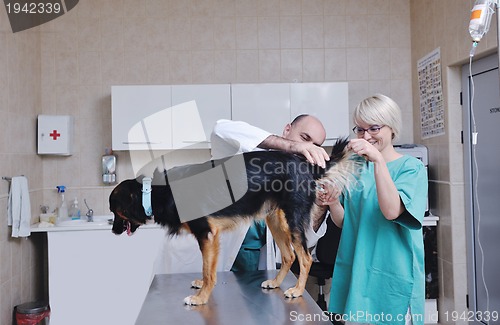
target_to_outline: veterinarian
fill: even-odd
[[[349,146],[354,152],[367,160],[367,166],[360,175],[357,184],[348,192],[329,202],[331,216],[336,224],[343,229],[333,275],[329,308],[331,312],[342,315],[347,322],[375,324],[423,324],[425,298],[424,253],[422,229],[428,186],[425,167],[418,159],[397,153],[393,146],[393,140],[398,137],[401,129],[401,112],[399,106],[389,97],[382,95],[376,95],[365,99],[356,107],[353,118],[355,125],[353,130],[357,138],[350,141]]]
[[[311,163],[324,167],[329,156],[321,146],[326,139],[326,132],[321,122],[316,117],[309,115],[299,115],[290,123],[285,126],[283,131],[282,136],[274,135],[266,131],[241,121],[218,120],[211,135],[211,153],[213,159],[218,159],[235,155],[235,154],[257,150],[279,150],[302,155]],[[240,247],[233,264],[231,271],[248,271],[262,269],[276,269],[276,258],[273,245],[265,245],[271,242],[272,237],[266,228],[264,220],[248,225],[241,225],[238,231],[243,235],[234,240],[235,248]],[[308,247],[313,247],[326,231],[326,222],[323,214],[312,221],[311,227],[306,233]]]

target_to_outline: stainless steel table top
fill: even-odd
[[[262,325],[273,324],[331,324],[328,318],[306,291],[302,297],[292,299],[284,297],[284,290],[295,285],[296,278],[292,273],[288,273],[280,288],[272,289],[261,289],[260,284],[264,281],[275,277],[277,271],[234,272],[219,272],[217,282],[209,301],[206,305],[196,306],[186,306],[182,300],[187,296],[195,294],[197,290],[190,287],[191,281],[202,276],[198,273],[170,274],[156,275],[152,283],[135,325],[179,324],[192,325],[199,324],[214,325],[235,324],[239,325],[254,324]]]

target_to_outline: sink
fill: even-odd
[[[76,227],[93,226],[108,225],[112,224],[113,216],[114,215],[106,215],[102,216],[94,216],[92,222],[88,222],[87,220],[81,219],[71,220],[67,220],[61,221],[56,224],[56,226],[61,227]]]

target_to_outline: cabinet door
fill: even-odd
[[[281,136],[286,124],[290,122],[290,88],[288,83],[277,83],[275,84],[234,84],[231,86],[232,98],[232,119],[243,121],[267,131]]]
[[[181,148],[209,148],[210,135],[215,124],[218,119],[231,119],[231,96],[229,84],[214,84],[212,85],[172,85],[172,102],[173,108],[172,113],[173,147],[178,149]]]
[[[150,86],[112,86],[112,146],[113,150],[144,150],[167,149],[172,148],[172,124],[171,101],[171,86],[156,85]]]
[[[340,137],[349,136],[349,118],[348,95],[348,85],[345,81],[335,83],[296,83],[290,84],[291,102],[291,113],[292,119],[298,115],[306,113],[318,117],[325,127],[327,134],[327,140],[324,145],[333,145],[333,140]]]

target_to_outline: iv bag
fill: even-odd
[[[476,0],[473,8],[471,12],[469,27],[469,32],[474,42],[479,42],[486,33],[488,32],[491,21],[491,18],[494,12],[493,5],[495,4],[490,0]]]

